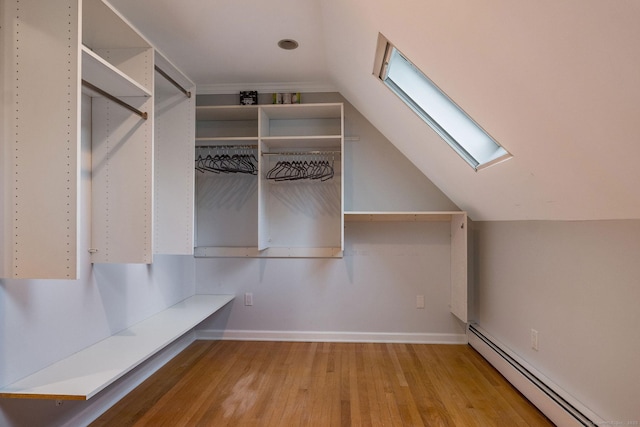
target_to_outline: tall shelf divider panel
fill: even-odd
[[[343,105],[336,104],[306,104],[243,106],[197,106],[198,134],[195,147],[230,144],[255,146],[258,166],[257,176],[247,178],[249,185],[257,187],[257,192],[252,188],[241,207],[237,203],[232,215],[222,213],[232,207],[221,207],[210,197],[217,191],[223,195],[213,182],[203,186],[204,178],[197,178],[197,244],[194,255],[201,257],[341,257],[343,249]],[[299,162],[300,165],[323,161],[334,170],[332,179],[270,180],[266,174],[280,161]],[[234,241],[223,237],[236,229]],[[206,152],[196,148],[197,152],[204,156]],[[230,185],[239,185],[235,178]],[[227,179],[215,176],[210,179]]]
[[[54,2],[2,0],[0,4],[0,74],[3,86],[2,129],[0,145],[2,152],[2,211],[2,239],[0,243],[0,277],[73,279],[77,278],[78,223],[80,167],[79,163],[80,147],[80,66],[78,34],[80,6],[78,0],[62,0]]]
[[[83,92],[92,97],[92,233],[91,243],[92,263],[152,263],[153,219],[153,169],[154,103],[153,99],[154,77],[154,51],[150,43],[134,30],[122,16],[101,0],[83,0],[82,46],[83,58],[83,80],[92,86],[83,83]],[[94,86],[124,102],[138,112],[117,104],[115,100],[94,89]],[[92,73],[87,72],[90,64]]]
[[[262,142],[265,135],[269,135],[269,128],[270,122],[267,114],[264,109],[260,109],[258,118],[259,140],[259,162],[258,185],[258,250],[261,252],[269,248],[270,232],[270,224],[267,215],[267,209],[269,202],[269,193],[266,188],[266,181],[262,178],[268,171],[268,167],[265,160],[270,150],[269,145]]]
[[[155,55],[154,116],[155,133],[154,138],[154,254],[167,254],[193,255],[193,243],[194,227],[193,223],[194,209],[194,174],[192,152],[193,140],[195,136],[195,84],[177,69],[173,64],[156,51]]]

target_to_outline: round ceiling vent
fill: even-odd
[[[278,46],[283,49],[288,50],[292,50],[296,49],[299,45],[298,42],[292,39],[283,39],[278,42]]]

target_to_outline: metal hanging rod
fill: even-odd
[[[148,116],[148,112],[143,112],[132,106],[123,101],[107,92],[88,82],[86,80],[82,80],[82,85],[94,91],[116,103],[121,106],[129,110],[138,115],[143,119],[147,120]]]
[[[191,98],[191,92],[182,87],[182,86],[165,72],[160,68],[156,65],[154,67],[157,72],[171,83],[182,92],[189,98]]]
[[[330,151],[318,150],[316,151],[292,152],[264,152],[260,155],[267,156],[296,156],[313,155],[340,154],[343,152],[339,151]]]
[[[244,144],[246,145],[196,145],[195,148],[198,149],[256,149],[259,147],[256,145],[250,145]]]

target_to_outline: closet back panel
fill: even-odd
[[[297,136],[320,135],[341,135],[341,119],[337,118],[327,118],[323,119],[301,119],[279,120],[271,119],[269,123],[269,133],[262,136]]]
[[[283,182],[265,181],[265,195],[266,199],[265,210],[268,231],[267,242],[267,247],[341,247],[341,178],[338,159],[335,164],[336,175],[330,180],[324,182],[303,180],[299,181]]]
[[[231,121],[199,121],[197,129],[197,137],[206,137],[210,138],[217,137],[252,137],[257,139],[257,120],[235,120]]]
[[[104,59],[119,70],[140,84],[151,93],[153,92],[153,75],[148,72],[154,63],[153,56],[153,50],[150,48],[122,48],[118,49],[112,48],[107,49],[94,49],[94,52]]]
[[[257,247],[258,225],[257,210],[258,212],[257,176],[236,174],[216,174],[208,172],[204,173],[196,172],[196,190],[197,246],[236,247]]]
[[[92,98],[92,249],[97,250],[92,256],[92,262],[107,263],[152,263],[152,172],[153,152],[152,143],[153,127],[151,119],[145,120],[105,98]],[[128,102],[135,107],[145,111],[153,111],[153,100],[149,98],[128,98]]]

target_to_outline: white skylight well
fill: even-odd
[[[483,168],[513,157],[501,146],[455,103],[383,36],[379,34],[378,49],[374,72],[382,81],[386,85],[445,140],[454,150],[476,170]]]

